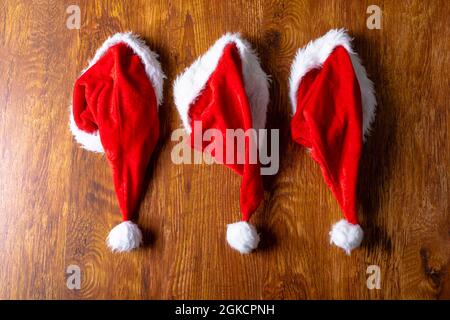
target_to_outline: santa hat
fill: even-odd
[[[218,157],[217,149],[210,151],[213,157],[243,177],[240,192],[240,205],[242,217],[240,222],[229,224],[227,230],[227,240],[230,246],[242,253],[248,253],[257,247],[260,238],[254,226],[248,223],[251,215],[258,207],[264,196],[263,188],[258,157],[254,157],[257,150],[256,136],[251,134],[245,136],[245,147],[229,143],[227,148],[226,129],[250,130],[264,128],[266,120],[267,107],[269,100],[268,77],[261,67],[257,56],[248,42],[241,38],[240,34],[226,34],[219,39],[208,51],[188,68],[176,80],[174,84],[174,100],[186,131],[190,134],[188,142],[192,148],[204,151],[207,144],[203,143],[198,144],[194,141],[196,135],[202,135],[207,129],[217,129],[223,138],[223,150],[233,150],[234,154],[241,153],[244,160],[239,164],[235,156],[233,161],[224,161]],[[201,124],[197,131],[196,124]]]
[[[132,33],[117,33],[105,41],[74,85],[73,102],[70,113],[70,128],[77,142],[87,150],[102,153],[104,152],[112,170],[115,190],[122,215],[124,221],[112,229],[107,239],[108,246],[114,251],[129,251],[139,246],[142,241],[142,233],[136,224],[131,221],[137,209],[143,186],[143,181],[148,163],[159,136],[158,106],[162,103],[163,94],[162,89],[164,77],[156,54],[149,49],[144,42]]]
[[[313,158],[320,166],[326,183],[331,190],[342,210],[345,218],[334,225],[330,232],[330,242],[344,249],[347,254],[360,245],[364,232],[358,223],[356,193],[358,169],[363,142],[369,131],[375,115],[376,99],[374,94],[373,83],[369,80],[358,56],[352,49],[350,36],[342,29],[330,31],[322,37],[311,42],[305,47],[299,50],[292,65],[290,80],[290,97],[293,113],[291,124],[291,132],[293,140],[309,149]]]

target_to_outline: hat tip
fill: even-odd
[[[256,249],[260,241],[260,237],[255,227],[247,222],[243,221],[233,223],[227,225],[227,241],[230,246],[234,249],[238,251],[242,254],[247,254]]]
[[[107,244],[110,249],[114,252],[127,252],[137,248],[142,244],[142,233],[138,226],[134,223],[130,221],[124,221],[118,225],[113,228],[110,232],[107,238]]]
[[[335,245],[341,248],[345,251],[347,255],[350,255],[352,250],[360,246],[363,238],[364,233],[362,229],[359,224],[352,224],[344,219],[334,224],[329,234],[330,236],[330,243]]]

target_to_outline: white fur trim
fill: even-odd
[[[130,221],[124,221],[118,225],[113,228],[110,232],[107,238],[107,243],[109,248],[114,252],[123,252],[130,251],[140,246],[142,242],[142,234],[138,226],[134,223]]]
[[[352,224],[347,221],[343,219],[333,225],[332,229],[329,234],[330,236],[330,243],[335,245],[345,250],[348,256],[354,248],[359,247],[362,241],[364,233],[361,227],[357,224]]]
[[[291,72],[289,82],[289,92],[292,109],[292,113],[295,114],[297,106],[297,92],[302,79],[309,71],[316,68],[320,68],[329,56],[337,46],[343,46],[349,53],[361,91],[363,119],[363,138],[364,142],[369,133],[375,117],[376,105],[377,104],[372,80],[368,79],[366,71],[358,55],[353,50],[351,44],[351,39],[345,29],[332,29],[320,38],[310,42],[304,47],[298,50],[291,68]]]
[[[144,41],[137,35],[130,32],[125,33],[117,33],[107,39],[96,52],[93,58],[89,63],[88,67],[82,72],[82,74],[95,64],[107,51],[111,47],[119,43],[124,43],[133,50],[134,53],[140,58],[144,65],[146,74],[150,80],[155,91],[158,107],[163,101],[163,81],[165,77],[164,73],[162,71],[160,63],[158,60],[158,55],[149,48]]]
[[[245,88],[250,105],[252,114],[253,126],[256,129],[261,129],[265,127],[267,112],[267,107],[269,100],[269,78],[260,66],[259,59],[249,43],[240,37],[242,36],[238,33],[233,34],[227,33],[218,40],[204,55],[199,58],[176,79],[173,86],[175,103],[186,131],[191,133],[191,125],[188,113],[190,106],[197,98],[201,93],[210,77],[216,68],[225,47],[230,43],[235,43],[238,49],[242,63],[243,75]]]
[[[89,151],[100,153],[104,153],[104,149],[102,145],[98,131],[91,134],[81,130],[77,126],[74,119],[72,107],[71,105],[69,109],[70,111],[70,121],[69,126],[72,133],[76,141],[85,149]]]
[[[246,254],[257,248],[260,238],[255,227],[247,222],[242,221],[232,224],[228,224],[227,229],[227,241],[230,246],[238,251],[242,254]]]

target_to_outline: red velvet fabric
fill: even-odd
[[[159,137],[159,124],[157,110],[157,102],[154,89],[147,75],[143,64],[139,57],[124,42],[113,46],[90,68],[76,81],[73,94],[73,115],[78,128],[89,133],[99,130],[101,142],[113,174],[115,190],[124,221],[130,220],[137,207],[141,193],[146,170],[150,157]]]
[[[258,157],[255,161],[250,162],[250,148],[252,143],[257,153],[257,147],[256,137],[252,135],[245,135],[245,149],[234,142],[234,161],[226,162],[226,151],[227,146],[226,129],[238,129],[247,130],[253,128],[251,111],[243,80],[241,59],[237,47],[233,42],[226,46],[215,70],[210,77],[200,95],[189,109],[189,115],[193,128],[189,141],[191,147],[203,151],[211,142],[203,141],[197,146],[194,137],[194,121],[201,121],[201,136],[207,129],[219,129],[222,135],[223,159],[217,156],[213,149],[211,153],[214,158],[242,176],[242,180],[240,192],[240,204],[243,221],[248,221],[251,215],[258,207],[264,196],[259,161]],[[240,152],[244,152],[243,156],[244,162],[239,164],[237,160]],[[217,143],[216,148],[221,146]]]
[[[362,108],[360,87],[353,68],[349,53],[341,46],[337,46],[320,69],[314,69],[307,73],[301,81],[297,94],[297,110],[291,122],[291,132],[293,140],[302,145],[311,149],[311,154],[314,160],[320,165],[325,181],[338,201],[347,221],[353,224],[358,224],[357,214],[356,191],[359,163],[362,146]]]

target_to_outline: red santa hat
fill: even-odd
[[[240,34],[226,34],[219,39],[208,51],[188,68],[176,80],[174,84],[174,100],[185,128],[190,135],[188,141],[191,147],[203,152],[208,144],[203,142],[197,145],[195,141],[195,134],[202,134],[209,129],[217,129],[223,138],[222,150],[233,150],[235,156],[240,152],[244,160],[240,164],[234,156],[233,161],[223,161],[216,151],[218,146],[210,152],[217,162],[222,163],[243,177],[240,192],[240,205],[242,217],[240,222],[229,224],[227,230],[227,240],[230,246],[242,253],[248,253],[257,247],[260,238],[254,226],[248,223],[251,215],[258,207],[264,196],[259,159],[254,153],[258,149],[255,135],[250,134],[245,136],[245,147],[228,143],[227,149],[227,129],[236,129],[246,131],[250,129],[260,129],[265,127],[267,108],[269,100],[268,77],[261,67],[257,56],[248,42],[241,38]],[[197,133],[196,122],[202,124]]]
[[[344,249],[347,254],[360,245],[363,238],[363,231],[358,223],[356,193],[358,170],[363,142],[368,134],[375,115],[376,99],[374,94],[373,83],[369,80],[358,56],[352,49],[350,36],[342,29],[331,30],[322,37],[313,41],[298,51],[291,68],[290,85],[290,97],[293,113],[291,124],[291,133],[294,141],[310,149],[312,158],[320,165],[324,179],[340,206],[344,214],[344,219],[335,224],[330,231],[330,239],[331,243]]]
[[[149,49],[144,42],[132,33],[117,33],[105,41],[96,53],[89,65],[75,82],[73,94],[73,104],[70,109],[70,128],[77,142],[87,150],[105,154],[111,168],[118,202],[124,221],[112,229],[107,239],[108,246],[114,251],[129,251],[139,246],[142,241],[142,233],[136,224],[131,221],[137,209],[143,186],[143,181],[148,163],[159,136],[158,108],[163,98],[163,74],[156,54]]]

